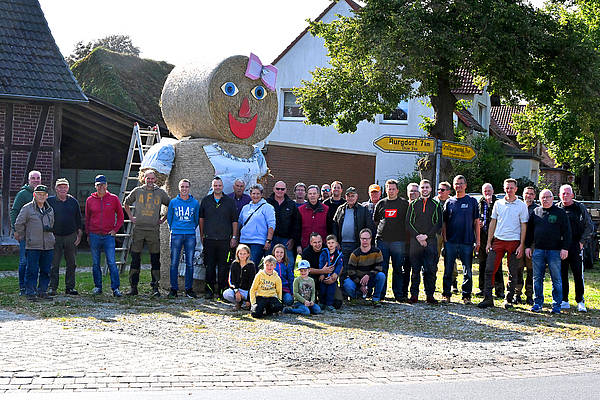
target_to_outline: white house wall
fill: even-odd
[[[265,143],[291,145],[295,147],[330,150],[351,153],[376,155],[376,181],[381,183],[390,178],[396,178],[414,171],[418,157],[414,155],[382,152],[373,146],[373,141],[383,135],[424,136],[425,132],[417,126],[423,121],[420,115],[433,116],[432,110],[417,100],[411,100],[408,105],[409,115],[407,123],[381,123],[381,116],[377,116],[376,123],[361,122],[353,134],[338,134],[333,126],[325,127],[304,124],[302,120],[283,119],[283,89],[290,89],[301,85],[301,80],[311,80],[310,72],[317,67],[329,65],[324,41],[307,33],[275,64],[279,70],[277,85],[279,100],[279,118],[271,134],[266,138]],[[337,14],[350,16],[351,12],[346,2],[340,1],[321,20],[330,23]]]
[[[512,165],[513,169],[511,175],[513,177],[516,179],[520,178],[524,176],[533,181],[537,182],[539,175],[539,162],[535,160],[531,159],[513,159]]]

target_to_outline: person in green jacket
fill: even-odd
[[[14,233],[15,229],[15,224],[17,217],[23,206],[33,200],[33,192],[36,187],[41,184],[41,172],[33,170],[28,173],[28,184],[24,185],[15,197],[10,213],[11,226]],[[21,296],[25,294],[25,273],[27,264],[26,251],[26,243],[24,239],[19,240],[19,264],[18,271],[20,294]]]

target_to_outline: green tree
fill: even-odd
[[[559,22],[573,31],[579,39],[574,45],[587,56],[581,56],[581,64],[585,65],[586,69],[578,68],[573,71],[568,88],[557,76],[550,76],[548,84],[553,86],[556,94],[552,101],[545,104],[536,102],[526,109],[526,113],[514,117],[516,128],[522,131],[517,138],[527,149],[540,142],[546,146],[550,155],[560,164],[569,168],[577,175],[594,168],[594,199],[600,199],[600,111],[597,102],[600,91],[596,83],[600,80],[600,63],[598,59],[600,52],[600,3],[596,0],[576,0],[573,7],[557,4],[547,6],[561,17]]]
[[[110,35],[103,38],[84,43],[81,41],[77,42],[73,51],[66,59],[69,66],[71,66],[91,53],[95,48],[102,47],[115,52],[139,57],[140,49],[134,45],[131,39],[128,35]]]
[[[537,99],[542,103],[548,103],[554,98],[557,88],[566,88],[574,73],[587,77],[587,52],[577,52],[581,48],[570,24],[560,24],[559,16],[551,10],[536,9],[526,0],[405,0],[365,0],[366,5],[352,17],[342,17],[330,23],[317,22],[310,25],[310,32],[324,39],[330,59],[330,67],[317,68],[312,73],[312,80],[304,82],[295,92],[309,124],[332,125],[340,132],[353,132],[360,121],[365,120],[373,122],[376,114],[389,114],[400,101],[422,96],[429,96],[434,112],[434,122],[429,131],[430,136],[446,140],[453,140],[453,114],[457,100],[450,90],[458,85],[459,70],[467,67],[481,86],[489,82],[489,90],[508,98],[518,96]],[[420,164],[421,174],[431,179],[434,171],[432,159]],[[451,176],[450,162],[444,161],[441,166],[441,179]]]
[[[503,180],[511,176],[512,168],[512,159],[506,156],[501,143],[493,137],[486,136],[479,134],[473,134],[465,137],[461,141],[470,145],[474,148],[477,153],[477,157],[471,162],[451,161],[452,166],[457,173],[464,175],[467,181],[469,192],[479,192],[482,185],[487,182],[491,183],[496,192],[501,192],[503,187]]]

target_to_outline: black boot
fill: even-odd
[[[476,306],[479,308],[485,308],[494,307],[494,302],[492,297],[487,296]]]

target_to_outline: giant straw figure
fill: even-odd
[[[265,139],[273,129],[278,111],[278,103],[275,88],[277,69],[272,66],[263,66],[258,57],[253,54],[248,57],[239,55],[227,58],[210,67],[176,67],[169,75],[164,85],[161,100],[162,113],[169,130],[179,141],[174,144],[175,156],[165,188],[171,197],[178,195],[178,182],[184,178],[190,179],[192,195],[200,201],[209,191],[212,179],[216,174],[223,179],[225,193],[232,192],[233,181],[237,178],[242,178],[248,187],[264,177],[268,171],[264,157],[259,149],[253,145]],[[166,226],[161,229],[161,282],[167,286],[170,261],[169,234]]]

